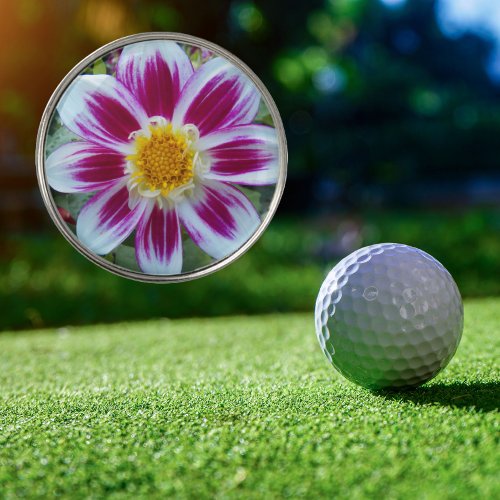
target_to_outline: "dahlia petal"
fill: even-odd
[[[101,190],[111,185],[124,176],[124,170],[126,163],[123,155],[102,146],[83,141],[81,142],[71,142],[63,145],[53,151],[46,161],[46,168],[47,178],[50,186],[57,191],[64,193],[89,192]]]
[[[207,152],[211,160],[210,172],[204,174],[206,178],[246,185],[269,185],[277,182],[279,170],[277,133],[274,128],[264,125],[253,124],[249,125],[242,125],[216,131],[201,138],[198,144],[199,149]]]
[[[172,41],[161,40],[139,42],[126,46],[119,57],[116,74],[118,80],[122,82],[135,96],[142,105],[148,116],[161,116],[169,120],[171,119],[174,107],[182,88],[194,71],[190,59],[177,43]]]
[[[102,255],[106,254],[118,246],[132,233],[147,207],[146,199],[139,203],[131,210],[129,206],[129,194],[125,181],[118,181],[113,185],[101,191],[90,199],[84,206],[78,215],[76,231],[78,239],[93,252]]]
[[[76,78],[64,94],[57,107],[62,121],[71,131],[90,142],[127,154],[131,152],[129,135],[134,131],[147,127],[148,123],[148,118],[144,110],[137,100],[123,84],[110,75],[84,75]]]
[[[220,57],[216,57],[203,64],[190,78],[182,90],[179,100],[175,108],[172,121],[175,127],[179,127],[185,124],[193,124],[197,126],[201,136],[214,130],[236,124],[249,123],[254,119],[258,110],[260,98],[259,92],[255,85],[236,67],[230,62]]]
[[[149,215],[145,213],[138,225],[136,236],[136,259],[142,271],[146,273],[158,275],[164,275],[179,274],[182,269],[182,244],[180,228],[177,214],[175,209],[161,209],[155,204]]]
[[[208,180],[202,185],[198,185],[190,196],[181,201],[177,208],[180,219],[193,241],[204,251],[211,256],[218,259],[228,256],[242,246],[256,230],[260,223],[259,215],[252,204],[242,192],[227,184],[216,181]]]

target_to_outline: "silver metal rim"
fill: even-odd
[[[243,255],[261,236],[269,224],[275,213],[280,201],[285,185],[288,155],[283,124],[275,103],[265,86],[249,67],[235,56],[218,45],[190,35],[168,32],[151,32],[137,34],[121,38],[103,46],[89,55],[77,64],[63,79],[50,98],[42,116],[37,136],[36,149],[36,169],[39,186],[45,206],[56,226],[66,239],[81,253],[95,264],[114,274],[141,282],[162,283],[182,282],[199,278],[215,272],[225,267]],[[80,242],[67,226],[60,216],[51,193],[45,170],[45,144],[51,118],[59,100],[70,84],[90,63],[108,53],[129,44],[142,41],[161,40],[172,40],[204,48],[224,57],[237,67],[253,82],[260,92],[271,115],[278,137],[280,167],[278,179],[268,212],[255,232],[242,247],[226,257],[211,264],[193,271],[174,275],[153,275],[132,271],[112,263],[92,252],[84,246]]]

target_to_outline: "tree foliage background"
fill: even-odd
[[[9,328],[145,318],[162,316],[175,317],[310,309],[324,273],[337,260],[361,245],[389,240],[412,244],[430,252],[448,266],[465,296],[500,294],[496,277],[500,271],[500,173],[498,155],[500,131],[500,79],[494,63],[500,67],[500,42],[485,29],[464,29],[451,34],[442,28],[442,8],[450,0],[300,0],[276,1],[252,0],[4,0],[0,31],[0,227],[0,294],[4,310],[0,327]],[[289,150],[289,174],[284,196],[275,221],[256,247],[231,268],[197,282],[165,287],[132,283],[103,272],[74,252],[56,231],[45,212],[37,190],[33,158],[38,119],[51,93],[70,68],[94,49],[116,38],[141,31],[178,31],[206,38],[235,53],[255,71],[273,95],[285,124]]]

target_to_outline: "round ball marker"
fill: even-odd
[[[175,282],[201,277],[224,267],[246,252],[265,230],[277,208],[285,184],[287,155],[283,126],[275,104],[260,80],[244,63],[217,45],[187,35],[167,33],[146,33],[126,37],[106,45],[87,57],[68,73],[52,95],[44,112],[37,139],[37,175],[43,199],[55,224],[72,245],[93,262],[118,275],[148,282]]]

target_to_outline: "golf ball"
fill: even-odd
[[[388,389],[413,387],[425,383],[446,366],[455,353],[461,338],[463,327],[463,305],[459,291],[452,277],[442,264],[422,250],[401,244],[385,243],[361,248],[340,261],[331,271],[323,282],[317,298],[315,312],[315,323],[318,340],[326,356],[336,369],[348,379],[369,389]]]

